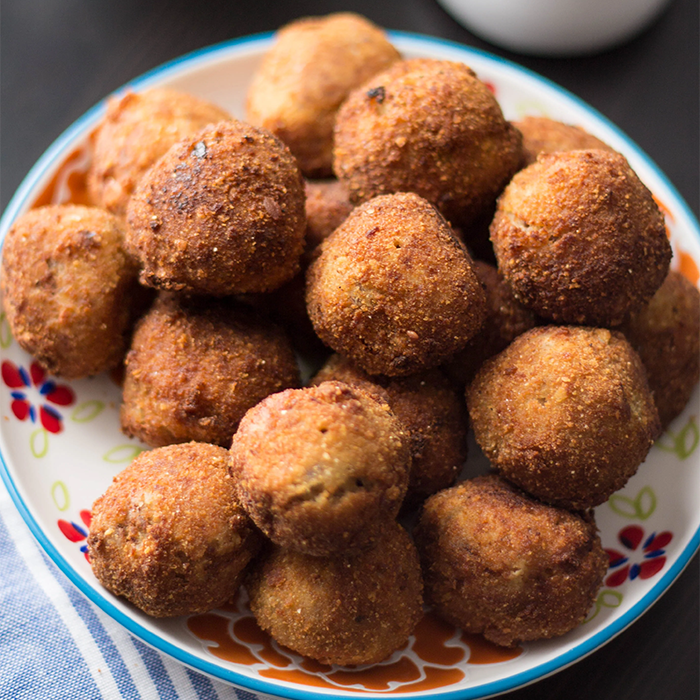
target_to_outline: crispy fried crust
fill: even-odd
[[[140,454],[132,464],[115,477],[109,488],[93,505],[88,546],[93,571],[102,585],[116,595],[123,596],[146,613],[157,618],[204,612],[224,604],[234,597],[241,583],[244,569],[259,548],[262,539],[238,503],[234,483],[227,470],[228,454],[223,448],[201,443],[189,443],[160,448]]]
[[[369,546],[388,521],[396,516],[405,495],[410,468],[409,435],[385,402],[359,389],[337,382],[326,382],[318,386],[281,392],[267,398],[247,413],[234,437],[231,449],[231,471],[239,485],[240,500],[254,522],[272,541],[280,545],[317,556]]]
[[[408,377],[390,378],[375,375],[371,377],[346,358],[336,354],[331,357],[311,381],[312,386],[328,380],[340,381],[378,395],[385,400],[410,434],[411,459],[411,470],[406,499],[408,505],[414,506],[429,495],[453,484],[467,457],[466,437],[468,428],[468,419],[463,398],[458,391],[441,371],[436,369]]]
[[[467,225],[488,209],[521,163],[521,134],[503,117],[500,107],[490,91],[465,64],[429,59],[409,59],[398,62],[351,93],[338,112],[335,129],[334,168],[337,177],[348,185],[352,201],[360,203],[378,195],[396,192],[416,192],[439,208],[446,218],[455,225]]]
[[[516,174],[499,199],[498,208],[490,229],[499,268],[518,299],[541,316],[562,323],[608,326],[618,325],[651,298],[667,274],[672,253],[666,233],[663,216],[648,190],[630,168],[622,155],[600,150],[581,150],[542,155],[537,162]]]
[[[378,663],[406,643],[415,626],[422,617],[422,581],[417,552],[406,531],[396,523],[389,523],[372,548],[353,556],[315,557],[275,547],[265,559],[257,563],[246,582],[251,607],[260,626],[269,632],[277,642],[303,655],[327,664],[349,665]]]
[[[401,376],[434,367],[463,346],[479,329],[485,313],[485,298],[466,250],[437,211],[417,194],[401,193],[378,197],[355,209],[344,223],[321,245],[320,253],[307,272],[307,304],[310,318],[321,340],[336,351],[349,357],[368,373]]]
[[[240,308],[210,300],[189,300],[163,292],[146,316],[138,324],[126,362],[121,421],[123,431],[153,446],[196,440],[228,447],[239,422],[247,410],[270,394],[299,384],[299,372],[291,346],[283,332],[263,318]]]
[[[270,291],[292,278],[298,268],[304,242],[305,218],[303,181],[293,156],[280,141],[265,131],[232,119],[212,125],[174,145],[143,177],[129,202],[127,247],[142,265],[141,282],[159,289],[220,296],[237,293]]]
[[[535,314],[518,302],[508,285],[495,267],[477,259],[474,263],[475,271],[485,293],[487,314],[481,330],[444,366],[448,375],[463,386],[469,383],[484,361],[502,351],[519,335],[536,325],[537,319]]]
[[[108,101],[106,114],[95,132],[93,154],[87,182],[92,201],[119,216],[126,215],[127,203],[137,184],[148,169],[178,141],[199,131],[207,125],[231,118],[229,114],[215,105],[185,93],[163,88],[154,88],[137,93],[129,91]]]
[[[134,263],[124,251],[124,227],[116,217],[98,208],[73,205],[53,205],[30,210],[18,219],[8,232],[3,245],[1,285],[5,310],[12,333],[22,348],[35,357],[51,374],[69,379],[76,379],[96,374],[118,365],[126,352],[137,271]]]
[[[580,127],[563,123],[543,116],[527,116],[513,124],[521,133],[523,137],[523,144],[524,166],[529,165],[537,160],[538,155],[545,153],[587,149],[599,149],[613,151],[613,149],[602,141]]]
[[[583,621],[597,595],[608,567],[608,557],[601,545],[592,514],[581,515],[539,503],[496,475],[475,478],[432,496],[425,504],[415,535],[424,574],[426,598],[441,616],[468,632],[481,634],[494,643],[505,646],[565,634]]]
[[[658,416],[640,359],[621,333],[602,329],[548,326],[531,330],[517,337],[507,349],[484,364],[467,390],[467,403],[476,439],[493,466],[509,479],[529,493],[546,502],[574,509],[585,509],[598,505],[623,486],[637,470],[660,431]]]
[[[275,36],[275,42],[264,58],[253,78],[247,95],[246,118],[251,123],[266,128],[286,143],[297,159],[304,174],[310,177],[328,177],[332,171],[333,128],[337,110],[350,91],[400,58],[398,51],[391,45],[383,31],[365,18],[352,13],[335,13],[322,17],[308,17],[293,22],[279,30]]]
[[[309,181],[305,182],[306,192],[306,218],[307,222],[306,235],[306,248],[311,255],[318,245],[343,223],[354,207],[350,202],[346,186],[338,180]]]
[[[663,429],[683,411],[700,377],[700,291],[678,271],[672,271],[649,303],[630,318],[621,329],[638,353],[645,367]]]

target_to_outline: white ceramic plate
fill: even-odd
[[[122,436],[118,426],[119,389],[107,375],[67,384],[43,375],[12,339],[3,313],[0,325],[0,444],[2,476],[20,512],[47,553],[83,593],[136,636],[197,670],[253,691],[295,698],[382,696],[434,698],[480,698],[513,689],[564,668],[606,643],[643,613],[674,582],[700,543],[699,397],[697,387],[689,406],[657,443],[635,477],[596,512],[604,547],[612,551],[613,565],[587,622],[562,638],[523,645],[512,659],[474,638],[465,640],[456,630],[428,619],[406,648],[378,667],[352,670],[322,668],[278,648],[256,630],[242,600],[238,607],[191,619],[154,620],[106,592],[96,583],[84,554],[89,508],[118,472],[140,451],[141,445]],[[623,153],[663,207],[675,254],[673,263],[697,284],[700,264],[700,230],[690,211],[655,165],[627,137],[584,103],[551,83],[515,65],[477,51],[443,41],[401,33],[392,33],[392,39],[405,56],[426,56],[466,62],[492,87],[507,117],[513,120],[527,114],[543,114],[568,123],[578,124]],[[245,91],[252,73],[270,42],[269,35],[235,41],[200,51],[148,73],[131,84],[135,90],[163,84],[207,98],[242,118]],[[84,172],[89,156],[88,136],[105,111],[102,103],[79,120],[56,141],[26,177],[0,222],[0,236],[4,236],[12,221],[44,195],[57,202],[70,197],[72,179]]]

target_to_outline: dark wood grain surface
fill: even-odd
[[[1,0],[0,5],[0,210],[4,208],[33,163],[60,133],[101,98],[143,72],[191,50],[244,35],[271,30],[299,16],[345,10],[361,12],[382,26],[437,36],[480,48],[517,62],[569,89],[614,122],[656,162],[697,215],[700,209],[699,160],[699,1],[675,0],[653,26],[627,44],[596,56],[571,59],[550,59],[519,56],[490,45],[463,29],[433,0],[300,0],[293,2],[282,0]],[[699,567],[697,555],[669,591],[641,618],[611,642],[577,664],[535,684],[504,695],[510,700],[542,699],[593,700],[695,700],[700,697]]]

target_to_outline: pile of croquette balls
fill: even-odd
[[[3,244],[2,285],[6,314],[17,342],[55,376],[74,380],[123,366],[122,431],[148,445],[94,503],[88,543],[91,566],[101,585],[154,617],[201,613],[228,603],[244,585],[256,620],[279,644],[326,664],[379,663],[405,644],[427,605],[448,622],[504,646],[565,634],[583,621],[601,586],[608,564],[592,513],[633,475],[664,428],[684,409],[699,375],[700,293],[682,275],[669,271],[672,253],[659,207],[622,155],[580,128],[535,116],[509,123],[490,89],[464,63],[402,57],[381,29],[358,15],[342,13],[296,21],[280,30],[250,83],[245,122],[194,96],[157,88],[114,96],[96,132],[88,185],[93,206],[66,204],[33,208],[16,221]],[[493,471],[460,482],[470,426]],[[303,386],[298,357],[317,372]]]

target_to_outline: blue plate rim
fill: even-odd
[[[349,695],[323,689],[313,691],[291,685],[282,685],[243,675],[196,656],[155,634],[122,612],[105,595],[86,583],[56,548],[39,525],[18,490],[5,459],[5,455],[0,450],[0,476],[21,516],[40,545],[56,565],[83,594],[112,618],[141,640],[193,669],[243,689],[295,700],[316,700],[321,696],[345,700]],[[481,700],[528,685],[564,669],[599,649],[623,631],[656,603],[683,571],[700,547],[700,525],[675,561],[643,597],[625,613],[594,635],[553,659],[530,669],[499,679],[468,688],[427,693],[391,693],[394,698],[420,698],[424,700]],[[631,151],[635,153],[665,186],[689,220],[695,238],[700,242],[700,226],[693,212],[668,178],[645,152],[609,119],[583,100],[554,82],[516,63],[485,51],[448,40],[418,33],[390,30],[389,37],[439,45],[468,54],[472,54],[526,75],[564,97],[593,116],[619,137]],[[0,220],[0,246],[10,225],[24,206],[29,195],[59,154],[101,116],[108,98],[104,98],[71,124],[49,147],[29,171],[8,204]],[[163,79],[187,66],[188,68],[238,49],[248,49],[256,43],[266,44],[272,37],[274,32],[265,32],[234,39],[198,49],[166,62],[140,75],[114,91],[143,88],[156,79]],[[360,696],[377,698],[387,694],[366,692]]]

